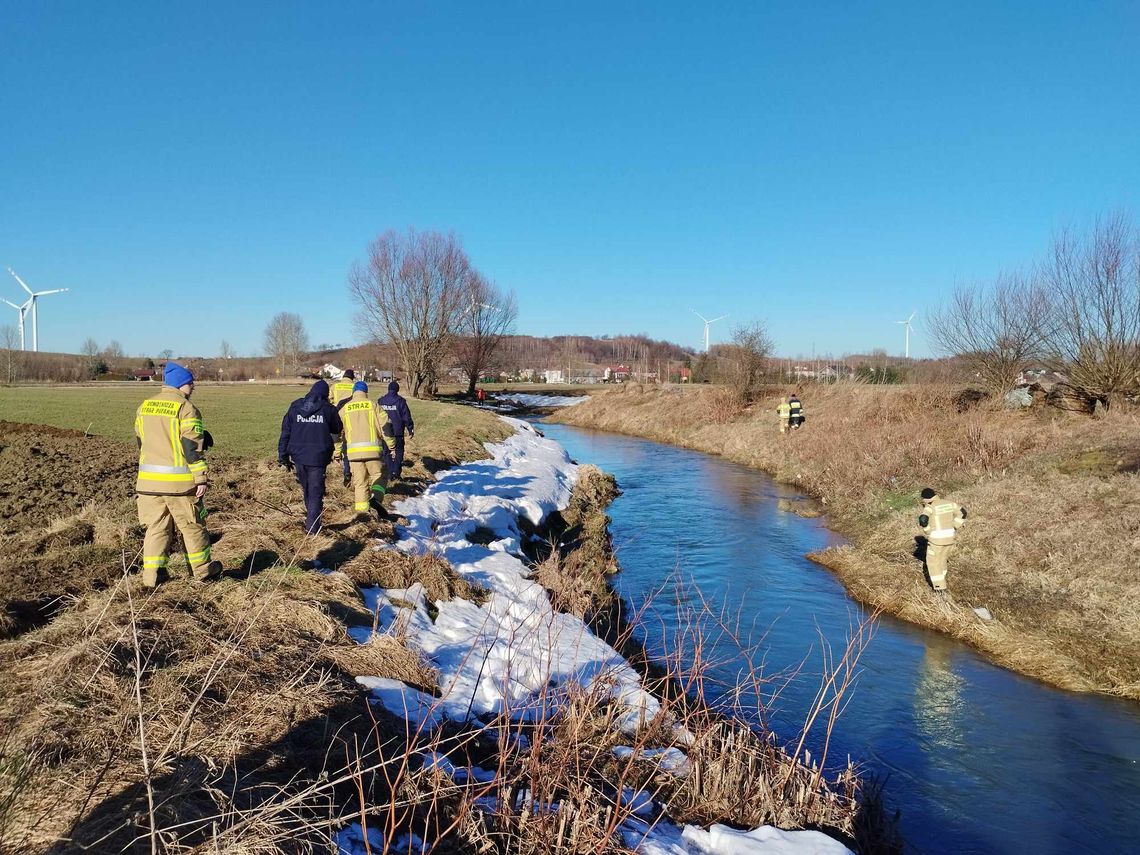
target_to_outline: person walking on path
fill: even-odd
[[[790,410],[790,418],[789,420],[791,428],[797,429],[804,423],[804,418],[802,405],[797,396],[794,394],[789,397],[788,403]]]
[[[393,452],[391,477],[398,480],[401,476],[404,456],[405,432],[409,438],[414,438],[414,423],[407,402],[399,393],[400,388],[398,382],[394,380],[387,385],[388,393],[378,400],[379,405],[387,414],[391,432],[385,434],[392,440]]]
[[[316,381],[306,396],[292,402],[282,421],[278,450],[278,463],[294,471],[302,491],[306,512],[305,529],[308,534],[316,534],[321,528],[325,492],[326,470],[332,459],[334,448],[334,436],[343,433],[341,418],[329,398],[329,385],[323,380]]]
[[[927,538],[925,563],[930,582],[934,590],[943,591],[947,588],[946,579],[948,557],[954,545],[956,532],[965,522],[967,515],[967,510],[956,503],[941,498],[934,489],[928,487],[922,490],[921,495],[923,510],[917,520]]]
[[[330,394],[330,400],[338,411],[352,396],[355,379],[354,369],[349,368],[345,370],[341,378],[335,381]],[[346,487],[351,483],[351,479],[349,463],[343,441],[340,451],[343,468],[343,482]]]
[[[182,537],[191,574],[197,581],[211,581],[223,571],[220,562],[211,560],[210,539],[205,523],[206,510],[202,500],[208,485],[208,466],[204,456],[205,436],[201,412],[189,401],[195,385],[191,371],[169,360],[164,369],[163,386],[156,395],[142,402],[137,411],[134,425],[139,451],[136,491],[139,522],[146,527],[143,548],[142,584],[154,589],[168,569],[169,555],[175,543],[175,528]]]
[[[382,504],[392,466],[389,455],[389,449],[384,439],[384,429],[389,424],[385,412],[369,400],[367,383],[356,381],[351,399],[342,406],[341,413],[344,429],[347,454],[351,471],[354,491],[354,510],[358,516],[366,514],[371,507],[380,519],[386,517]]]
[[[782,434],[786,434],[789,428],[791,409],[790,405],[786,399],[782,399],[778,406],[776,411],[780,422],[779,431]]]

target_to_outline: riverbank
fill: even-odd
[[[317,852],[332,839],[328,827],[356,792],[355,763],[376,763],[385,739],[354,676],[367,670],[414,683],[430,679],[419,658],[392,638],[361,646],[347,632],[353,624],[370,625],[374,617],[346,570],[375,541],[395,538],[393,521],[357,521],[337,467],[329,467],[326,526],[319,536],[305,535],[299,489],[293,475],[270,462],[282,405],[237,388],[212,396],[206,422],[227,452],[210,456],[212,485],[206,497],[214,556],[224,564],[226,577],[210,586],[194,585],[178,575],[152,593],[141,588],[136,574],[143,534],[134,516],[133,485],[137,451],[133,443],[40,424],[0,423],[0,572],[5,580],[0,639],[0,851],[58,853],[80,851],[184,851],[202,844],[212,851]],[[495,416],[464,408],[425,405],[416,410],[420,429],[395,497],[420,493],[439,469],[487,455],[484,445],[511,433]],[[100,416],[130,424],[139,394],[132,399],[108,396],[100,402]],[[50,400],[62,412],[71,392],[62,389]],[[261,430],[236,433],[260,416]]]
[[[41,425],[0,425],[3,493],[11,497],[34,483],[38,503],[15,510],[18,526],[4,530],[5,565],[28,593],[0,644],[0,850],[54,853],[95,850],[329,852],[336,829],[351,824],[338,842],[351,852],[357,838],[400,843],[395,851],[417,851],[416,834],[449,839],[461,852],[508,840],[512,851],[610,851],[639,840],[644,852],[677,853],[692,838],[712,852],[732,851],[741,836],[715,823],[825,828],[841,839],[875,838],[883,818],[859,810],[857,775],[848,767],[835,780],[749,731],[713,717],[674,717],[677,701],[657,699],[625,660],[573,614],[586,567],[612,569],[603,509],[614,493],[599,472],[582,477],[558,446],[473,409],[424,419],[407,479],[394,498],[400,524],[355,521],[337,469],[329,467],[328,526],[316,538],[303,535],[296,483],[290,474],[255,457],[213,457],[210,526],[227,578],[206,587],[175,579],[151,593],[141,589],[134,573],[140,539],[130,502],[134,450],[125,443]],[[520,556],[522,539],[556,533],[560,542],[560,608],[554,608]],[[815,831],[790,835],[770,829],[792,850],[847,852]],[[92,460],[78,481],[51,477],[65,461]],[[716,779],[723,787],[715,803],[701,782]],[[556,569],[548,564],[537,576],[554,588]],[[565,527],[543,526],[556,510]]]
[[[1134,557],[1140,553],[1137,416],[1120,411],[1101,421],[1050,412],[955,411],[951,390],[925,387],[836,386],[812,388],[805,393],[806,427],[785,437],[778,434],[774,398],[741,409],[723,390],[705,387],[620,388],[553,416],[555,421],[644,437],[715,454],[766,471],[814,496],[826,510],[831,525],[854,540],[852,545],[812,556],[834,569],[856,598],[918,624],[947,632],[987,653],[999,663],[1065,688],[1140,698],[1140,620],[1140,579]],[[950,597],[939,598],[930,591],[915,553],[917,492],[930,483],[968,507],[971,515],[951,564]],[[994,618],[985,622],[973,610],[986,607]]]

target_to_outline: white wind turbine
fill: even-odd
[[[68,288],[47,290],[34,293],[12,269],[8,268],[9,272],[30,296],[23,310],[24,315],[30,310],[32,321],[32,352],[38,352],[38,317],[37,302],[39,297],[68,291]],[[21,330],[23,330],[23,322],[21,317]]]
[[[905,358],[909,358],[909,338],[911,330],[911,322],[917,311],[912,311],[911,315],[905,320],[897,321],[894,323],[904,325],[905,333],[905,350],[904,354]]]
[[[693,313],[704,322],[704,349],[707,354],[709,350],[709,333],[711,324],[715,323],[728,317],[728,314],[711,319],[707,319],[694,310]]]
[[[20,350],[25,350],[25,317],[30,304],[30,300],[25,302],[23,305],[18,305],[4,298],[3,302],[18,311],[19,315]]]

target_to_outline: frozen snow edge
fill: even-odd
[[[593,634],[579,617],[555,611],[544,588],[531,580],[517,520],[525,518],[536,527],[553,511],[567,508],[579,470],[559,444],[542,436],[527,421],[501,416],[516,432],[502,442],[484,444],[491,458],[442,471],[422,495],[399,501],[392,510],[407,519],[393,548],[410,553],[432,553],[449,562],[457,574],[490,593],[482,606],[463,599],[435,601],[435,621],[429,616],[424,589],[417,584],[406,590],[364,588],[365,600],[378,619],[378,631],[385,632],[398,620],[408,644],[419,651],[438,671],[439,699],[387,677],[359,675],[356,680],[371,691],[375,702],[425,733],[448,719],[459,721],[505,713],[517,718],[542,715],[535,698],[551,703],[551,686],[601,684],[625,710],[618,726],[630,734],[659,711],[658,701],[644,689],[639,675],[617,651]],[[630,821],[622,829],[628,844],[649,855],[753,855],[843,855],[847,848],[816,832],[787,832],[765,827],[746,833],[714,826],[707,831],[662,820],[653,828]],[[338,833],[338,849],[347,855],[366,852],[359,825]],[[352,637],[363,644],[372,636],[371,629],[354,628]],[[467,539],[479,531],[479,544]]]

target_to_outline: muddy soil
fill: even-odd
[[[88,590],[104,588],[121,574],[123,549],[142,537],[121,523],[131,505],[136,463],[136,451],[126,444],[65,429],[0,421],[0,637],[9,637],[41,624],[57,612],[68,599]]]

